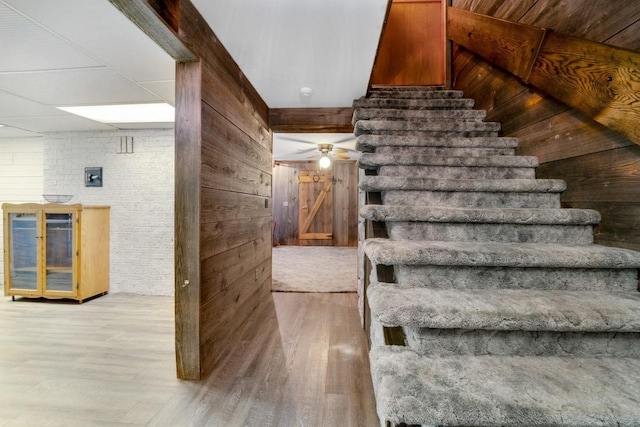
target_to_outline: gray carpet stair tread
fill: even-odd
[[[383,98],[361,98],[354,101],[352,105],[354,109],[357,108],[391,108],[414,109],[472,109],[476,101],[466,98],[444,99],[405,99]]]
[[[370,354],[372,374],[379,411],[385,419],[395,423],[453,426],[640,426],[640,359],[626,358],[515,357],[511,356],[465,356],[435,357],[421,356],[404,347],[374,347]]]
[[[420,147],[466,148],[516,148],[518,144],[517,138],[503,137],[451,137],[445,138],[437,137],[415,136],[362,135],[357,138],[356,149],[360,151],[372,151],[376,148],[386,146],[392,146],[405,147],[409,146]]]
[[[453,121],[449,122],[409,121],[376,119],[374,120],[358,121],[354,127],[354,135],[365,134],[371,132],[384,132],[388,131],[411,132],[421,131],[430,132],[496,132],[500,130],[500,124],[496,122],[461,122]]]
[[[372,221],[403,222],[407,221],[424,222],[469,223],[520,224],[571,225],[586,225],[599,224],[601,217],[597,211],[586,209],[544,209],[522,208],[467,208],[420,206],[386,205],[366,205],[361,208],[359,213],[361,217]]]
[[[420,154],[407,154],[403,153],[391,154],[362,153],[358,161],[358,167],[365,169],[375,169],[381,166],[392,165],[415,166],[439,166],[462,167],[503,167],[526,168],[534,168],[539,165],[537,157],[529,156],[494,156],[472,157],[432,156]]]
[[[373,263],[387,265],[428,265],[518,267],[565,268],[585,268],[590,269],[603,268],[607,269],[640,268],[640,252],[625,249],[594,245],[580,246],[553,244],[530,243],[467,242],[409,241],[396,241],[380,238],[372,238],[365,241],[363,245],[364,251]]]
[[[364,191],[383,191],[394,190],[417,191],[432,191],[485,192],[508,193],[514,192],[529,193],[561,193],[567,188],[563,180],[543,179],[497,179],[491,180],[469,179],[459,179],[455,180],[428,178],[413,178],[386,176],[363,176],[358,186]]]
[[[395,284],[373,283],[367,289],[368,300],[372,313],[381,324],[391,327],[402,326],[437,329],[498,330],[576,332],[640,332],[640,292],[616,293],[596,291],[559,291],[528,289],[450,289],[402,288]]]

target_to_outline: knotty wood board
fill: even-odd
[[[526,81],[546,31],[546,30],[504,20],[497,20],[490,17],[456,8],[449,8],[447,18],[447,35],[449,39],[471,50],[478,55],[521,78]]]
[[[637,107],[640,103],[640,78],[637,73],[640,68],[640,54],[625,50],[551,32],[547,37],[532,71],[530,79],[531,84],[548,92],[568,105],[579,110],[596,121],[622,134],[640,145],[640,111]]]
[[[275,223],[275,227],[273,239],[274,244],[291,245],[298,245],[298,197],[297,164],[287,164],[283,163],[274,165],[273,174],[273,220]]]
[[[536,176],[542,178],[548,178],[561,176],[567,183],[567,189],[562,195],[562,202],[598,202],[637,203],[640,198],[640,147],[635,144],[625,147],[542,164],[538,169]]]
[[[594,209],[600,212],[602,219],[599,225],[595,228],[594,232],[595,242],[599,244],[604,244],[610,246],[621,246],[636,250],[640,250],[640,206],[640,201],[635,203],[595,202],[566,202],[562,205],[569,208]]]
[[[510,132],[510,136],[519,137],[519,143],[516,153],[520,155],[531,155],[538,156],[540,162],[544,163],[629,146],[635,144],[617,133],[595,122],[588,120],[578,112],[573,109],[568,111],[555,115],[543,121],[535,122],[531,121],[533,124],[516,132]]]
[[[266,233],[252,241],[205,259],[202,262],[202,275],[207,278],[202,284],[201,297],[203,303],[206,303],[245,274],[255,271],[255,266],[250,263],[243,262],[245,258],[253,259],[260,263],[271,258],[271,233]]]
[[[393,1],[389,13],[375,62],[370,83],[372,85],[443,85],[445,68],[444,14],[442,0],[402,2]]]

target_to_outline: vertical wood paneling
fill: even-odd
[[[199,245],[193,244],[200,241],[199,231],[200,205],[199,189],[200,185],[201,142],[200,112],[201,66],[199,62],[177,63],[176,72],[176,88],[175,189],[175,258],[176,342],[177,374],[180,379],[199,379],[201,371],[200,360],[200,321],[199,310],[195,309],[200,306],[200,278]]]
[[[273,175],[273,218],[275,222],[274,243],[284,245],[298,245],[298,212],[299,206],[297,177],[300,171],[316,168],[318,162],[279,162],[274,166]],[[357,210],[357,184],[358,180],[357,169],[355,162],[343,162],[335,161],[331,164],[334,177],[334,183],[332,204],[333,228],[333,236],[332,245],[337,246],[356,246],[358,217]]]
[[[634,212],[640,210],[640,202],[634,189],[637,185],[637,170],[627,165],[637,165],[640,151],[631,141],[547,96],[522,84],[518,79],[499,70],[460,48],[453,57],[454,88],[465,90],[465,95],[476,98],[476,108],[488,109],[487,120],[502,122],[504,136],[518,136],[520,143],[518,153],[540,157],[541,165],[537,172],[538,178],[558,178],[568,180],[569,190],[562,200],[566,207],[587,207],[601,211],[603,217],[601,226],[597,228],[596,243],[640,249],[639,218],[617,211]],[[640,27],[640,3],[630,0],[614,3],[602,0],[579,2],[568,0],[528,0],[524,2],[516,0],[454,0],[453,6],[482,13],[480,8],[494,17],[550,29],[559,32],[636,51],[640,48],[640,31],[631,31]]]
[[[371,85],[443,85],[445,78],[445,66],[444,62],[445,54],[443,11],[443,5],[441,0],[420,0],[410,1],[394,0],[391,6],[374,67],[371,80]]]

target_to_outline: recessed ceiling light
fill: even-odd
[[[57,107],[58,109],[96,121],[103,123],[142,123],[165,122],[175,122],[175,110],[171,105],[164,103],[155,103],[153,104],[135,104],[113,105],[84,106],[70,107]]]
[[[310,87],[301,87],[299,90],[299,94],[302,96],[308,97],[312,96],[314,92],[312,88]]]

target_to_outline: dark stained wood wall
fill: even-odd
[[[300,170],[317,170],[317,162],[308,162],[277,162],[273,170],[273,219],[275,223],[273,242],[282,245],[298,245],[298,212],[299,208],[298,197],[298,185],[297,178]],[[358,205],[357,201],[358,195],[358,176],[356,163],[352,161],[333,161],[331,168],[333,172],[334,183],[332,204],[333,208],[333,239],[331,243],[335,246],[357,246]]]
[[[617,133],[585,117],[580,113],[524,84],[517,78],[495,67],[460,47],[454,47],[452,70],[454,87],[465,91],[465,96],[476,99],[476,108],[488,110],[487,120],[502,122],[502,135],[518,137],[520,142],[518,154],[539,156],[541,164],[537,172],[538,178],[558,178],[566,180],[569,188],[563,195],[563,206],[597,209],[602,215],[602,221],[596,230],[596,243],[640,250],[640,147]],[[640,2],[629,0],[613,2],[601,0],[453,0],[451,6],[515,22],[546,28],[561,33],[636,51],[640,50]]]
[[[176,219],[177,223],[176,244],[182,247],[193,245],[189,252],[176,252],[176,296],[185,289],[196,286],[197,301],[179,309],[193,311],[184,314],[198,324],[196,339],[199,369],[195,373],[191,368],[182,372],[178,363],[179,377],[195,379],[205,376],[217,362],[241,342],[242,328],[251,327],[251,321],[268,299],[271,281],[271,172],[272,135],[268,125],[268,108],[189,0],[181,0],[177,19],[180,37],[200,60],[196,63],[179,64],[177,70],[178,93],[186,92],[177,98],[178,120],[176,127]],[[182,330],[181,316],[177,316],[177,330]],[[184,280],[191,280],[185,287]]]

